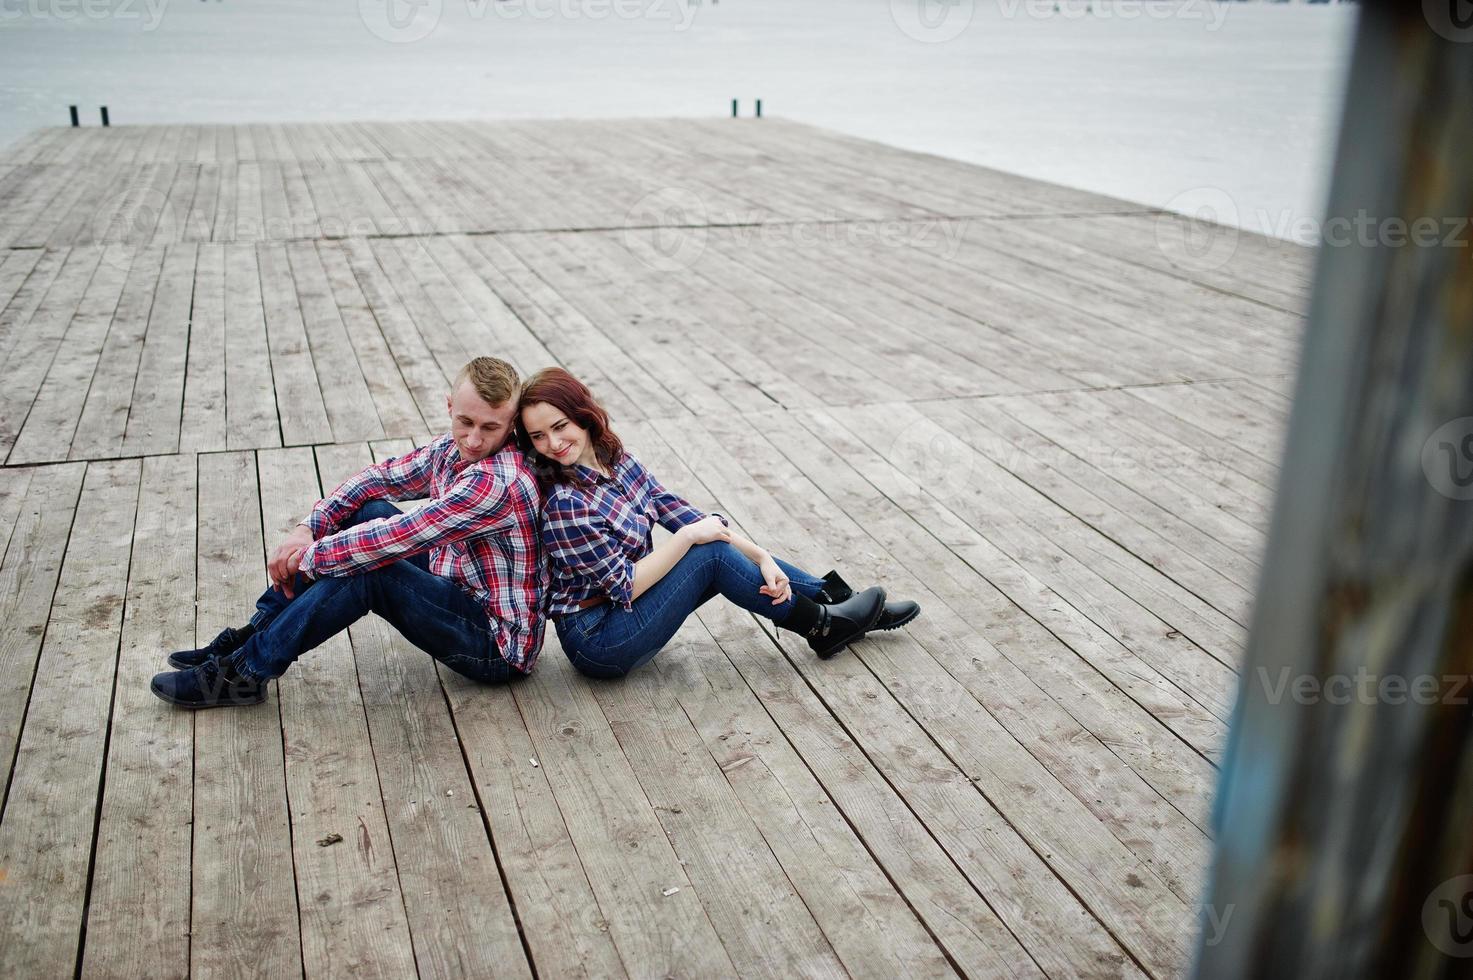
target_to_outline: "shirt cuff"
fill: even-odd
[[[299,562],[298,572],[304,575],[308,578],[314,580],[318,577],[316,573],[314,558],[318,550],[318,546],[315,541],[314,544],[308,547],[303,553]]]
[[[307,517],[299,523],[307,526],[311,532],[315,541],[328,535],[334,530],[320,505],[314,507]]]

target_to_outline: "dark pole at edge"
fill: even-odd
[[[79,122],[78,107],[72,104],[69,108],[70,119],[72,127],[77,127],[81,124]]]
[[[1473,177],[1467,165],[1473,146],[1473,24],[1429,22],[1450,7],[1374,0],[1361,5],[1340,135],[1278,489],[1213,817],[1215,852],[1194,973],[1202,979],[1440,977],[1467,976],[1473,953],[1473,712],[1468,681],[1473,672],[1473,358]],[[1431,243],[1410,242],[1405,231],[1421,222],[1436,230]]]

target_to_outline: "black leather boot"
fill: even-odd
[[[918,603],[908,600],[887,601],[880,616],[871,630],[892,630],[904,625],[915,619],[921,611]],[[852,589],[842,578],[836,570],[832,570],[823,576],[826,585],[814,598],[819,604],[831,604],[844,601],[854,594]]]
[[[820,659],[827,659],[872,628],[883,610],[885,598],[883,588],[872,587],[841,602],[832,604],[821,604],[796,593],[794,595],[794,608],[778,626],[805,636],[810,647]]]

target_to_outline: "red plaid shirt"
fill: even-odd
[[[303,554],[299,569],[312,577],[347,576],[377,568],[428,549],[431,572],[451,579],[484,605],[500,651],[509,664],[525,673],[532,669],[542,644],[544,621],[540,604],[546,574],[538,552],[538,517],[540,498],[536,481],[519,449],[512,443],[477,463],[464,462],[449,433],[421,448],[365,468],[318,502],[305,522],[316,540]],[[337,532],[340,522],[371,499],[400,501],[431,497],[427,504],[394,518],[374,520]]]

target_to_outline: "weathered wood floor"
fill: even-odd
[[[1177,976],[1189,963],[1209,841],[1208,814],[1276,471],[1312,255],[1293,245],[1203,230],[1141,207],[771,119],[718,121],[180,126],[38,131],[0,159],[0,859],[0,974],[19,977],[322,976]],[[166,652],[243,621],[264,581],[264,551],[327,487],[368,461],[441,431],[446,375],[476,353],[505,355],[525,371],[558,362],[589,380],[654,471],[786,556],[923,602],[923,618],[825,663],[731,607],[710,604],[646,670],[623,683],[592,683],[571,671],[551,632],[534,678],[510,689],[480,688],[442,670],[375,619],[302,659],[260,708],[190,714],[161,705],[146,688]]]

